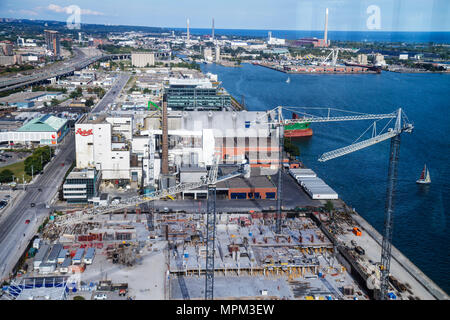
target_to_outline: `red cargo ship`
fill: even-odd
[[[301,123],[297,123],[286,125],[284,127],[284,136],[287,137],[291,138],[302,137],[307,137],[312,136],[313,132],[311,128],[309,128],[310,124],[309,122],[299,122]],[[300,119],[296,113],[293,113],[293,115],[292,119]]]

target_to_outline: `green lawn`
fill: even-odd
[[[17,183],[17,179],[15,178],[19,178],[19,183],[22,183],[22,179],[24,172],[25,174],[25,176],[24,177],[26,182],[29,182],[31,180],[31,176],[28,176],[24,171],[24,161],[22,161],[20,162],[15,163],[2,167],[0,167],[0,171],[7,169],[11,170],[14,174],[15,180]]]

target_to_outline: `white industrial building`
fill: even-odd
[[[218,152],[222,155],[219,162],[229,164],[241,164],[246,158],[250,163],[251,167],[258,168],[260,174],[274,174],[278,167],[278,140],[276,133],[268,123],[268,114],[264,112],[194,111],[169,111],[168,118],[169,153],[168,162],[173,172],[180,172],[180,181],[184,182],[191,181],[189,175],[199,176],[204,175],[205,168],[213,164],[214,155]],[[128,180],[144,186],[156,186],[161,172],[161,142],[162,132],[160,115],[136,112],[132,115],[92,117],[86,121],[75,125],[76,141],[76,168],[81,169],[94,167],[101,172],[103,180]]]
[[[131,53],[131,61],[133,66],[138,67],[154,66],[155,64],[155,57],[154,53],[142,52]]]

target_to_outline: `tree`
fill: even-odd
[[[51,101],[51,106],[55,106],[59,104],[59,100],[58,100],[55,98],[54,97]]]
[[[0,172],[0,182],[3,183],[8,182],[12,182],[13,180],[13,172],[9,169],[5,169]]]
[[[327,200],[326,205],[325,203],[325,208],[328,212],[332,212],[330,211],[334,210],[334,206],[332,202],[333,201]]]
[[[92,98],[90,98],[86,100],[85,105],[86,107],[90,107],[94,105],[94,102]]]

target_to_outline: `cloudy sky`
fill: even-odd
[[[329,8],[329,30],[356,31],[372,30],[375,22],[376,30],[385,31],[450,31],[450,0],[226,0],[94,0],[0,0],[0,17],[66,21],[72,12],[70,6],[76,6],[81,9],[81,23],[90,23],[168,27],[185,27],[187,17],[192,28],[210,28],[213,16],[216,28],[243,29],[317,30],[323,29],[325,8]]]

